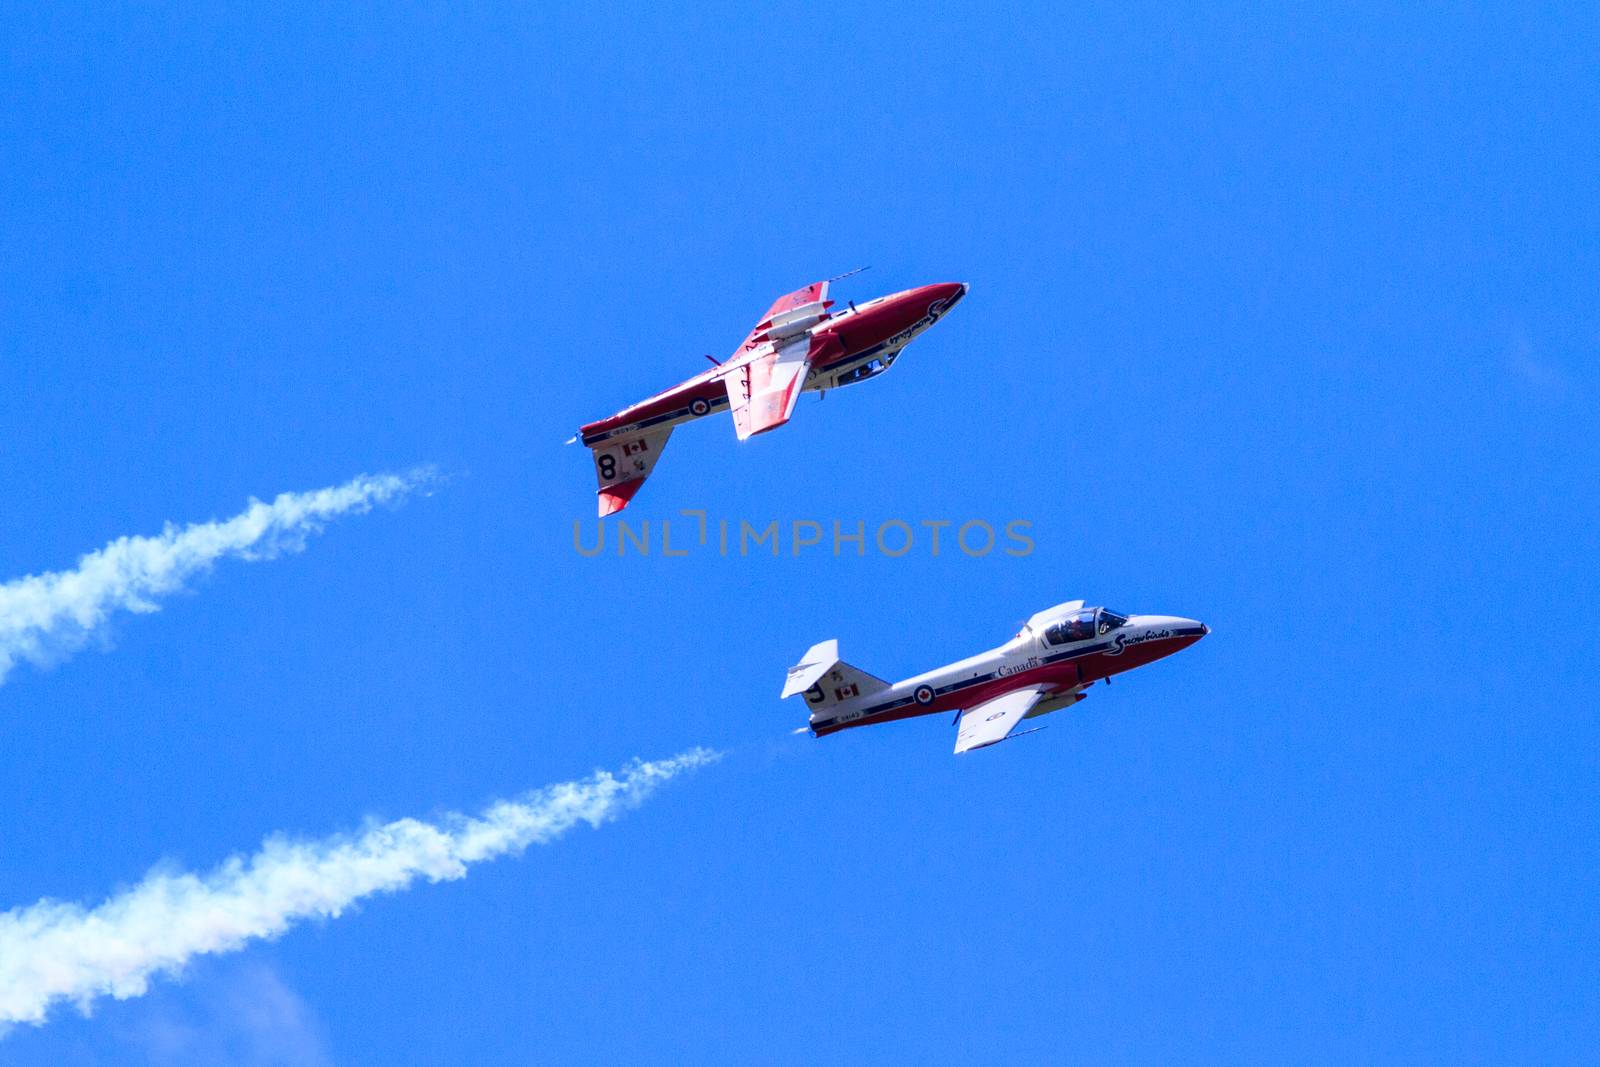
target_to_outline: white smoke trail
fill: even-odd
[[[86,1013],[99,995],[125,999],[145,994],[153,974],[175,974],[193,957],[237,950],[250,940],[278,937],[297,921],[310,917],[335,917],[367,895],[404,890],[420,877],[430,882],[463,878],[471,865],[554,840],[583,822],[596,827],[639,803],[667,779],[717,760],[721,754],[698,748],[667,760],[633,763],[617,774],[598,772],[586,779],[545,787],[514,800],[497,802],[475,817],[449,815],[433,824],[408,818],[369,827],[360,834],[306,843],[271,837],[255,855],[231,858],[206,875],[153,871],[142,882],[92,909],[48,899],[0,914],[0,1034],[13,1023],[42,1023],[52,1004],[70,1000]]]
[[[269,505],[252,498],[246,510],[227,520],[176,527],[169,522],[158,537],[124,536],[81,558],[74,570],[31,575],[0,584],[0,685],[20,659],[45,667],[81,647],[118,609],[145,614],[159,609],[153,598],[180,590],[188,579],[211,568],[218,559],[229,556],[258,561],[303,548],[305,536],[318,532],[329,519],[368,511],[375,504],[395,500],[434,479],[428,468],[401,474],[362,475],[340,485],[308,492],[279,494]]]

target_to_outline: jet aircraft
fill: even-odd
[[[791,418],[800,392],[838,388],[863,382],[884,373],[896,361],[905,345],[937,321],[967,293],[967,284],[941,283],[905,290],[835,312],[827,294],[833,278],[808,285],[778,299],[730,358],[691,379],[606,418],[583,426],[578,437],[592,450],[598,484],[598,512],[602,518],[625,508],[653,469],[674,427],[724,409],[730,410],[739,441],[782,426]]]
[[[994,649],[893,684],[840,661],[836,639],[815,644],[789,672],[782,697],[802,694],[811,709],[809,728],[816,738],[845,729],[954,710],[959,726],[955,748],[958,755],[1033,731],[1012,732],[1019,723],[1075,704],[1093,683],[1169,655],[1191,645],[1210,632],[1205,624],[1191,619],[1158,615],[1123,615],[1076,600],[1034,614],[1012,640]]]

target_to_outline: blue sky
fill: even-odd
[[[236,514],[247,500],[432,462],[446,478],[433,494],[337,523],[296,556],[220,567],[153,616],[121,617],[103,644],[49,670],[18,669],[0,689],[0,907],[104,898],[160,862],[200,871],[280,830],[313,838],[378,819],[428,815],[703,744],[729,753],[620,821],[200,964],[142,997],[11,1033],[2,1057],[19,1064],[682,1062],[1580,1062],[1600,1043],[1596,722],[1597,225],[1592,15],[1294,7],[1293,11],[1016,8],[455,10],[422,6],[353,10],[0,11],[0,293],[5,485],[0,577],[64,568],[115,537]],[[739,446],[719,420],[684,428],[627,517],[661,521],[690,506],[738,521],[1029,520],[1037,548],[1029,557],[579,558],[571,524],[593,533],[593,474],[568,434],[729,352],[778,293],[867,262],[835,295],[859,299],[931,281],[968,281],[972,294],[880,381],[801,405],[790,428]],[[900,677],[996,644],[1036,609],[1075,598],[1206,620],[1213,636],[1047,720],[1048,731],[957,760],[944,718],[813,739],[788,735],[805,714],[776,700],[785,667],[828,636],[865,670]]]

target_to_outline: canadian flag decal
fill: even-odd
[[[835,689],[835,696],[837,700],[842,700],[859,695],[859,686],[853,683]]]
[[[624,442],[622,448],[625,456],[633,456],[644,451],[648,450],[648,443],[643,440],[632,441]]]

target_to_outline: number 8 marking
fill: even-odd
[[[608,481],[612,479],[616,476],[616,461],[615,457],[609,454],[603,454],[598,457],[598,463],[601,476],[603,479]]]

